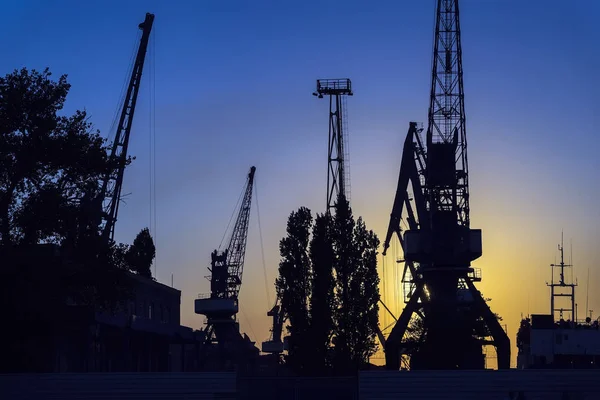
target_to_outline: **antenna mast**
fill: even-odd
[[[559,320],[563,320],[564,312],[570,312],[570,319],[575,322],[575,288],[577,285],[572,278],[570,280],[565,277],[565,268],[572,268],[573,264],[565,264],[564,259],[563,235],[561,232],[561,244],[558,245],[558,249],[560,253],[560,264],[550,264],[552,271],[552,279],[550,284],[546,284],[551,288],[551,315],[556,322],[556,312],[559,312]],[[562,307],[558,307],[556,303],[559,302],[561,297],[566,297],[571,301],[567,304],[562,304],[568,308]],[[559,270],[559,278],[556,283],[554,278],[556,268]],[[586,313],[587,311],[587,304],[586,306]]]

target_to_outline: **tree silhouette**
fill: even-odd
[[[282,310],[286,310],[289,321],[288,331],[290,335],[289,340],[289,350],[286,361],[290,367],[301,374],[308,373],[310,366],[311,343],[309,339],[310,327],[308,304],[311,289],[310,285],[311,277],[311,271],[307,249],[309,241],[311,224],[313,219],[309,209],[302,207],[297,211],[290,214],[287,225],[287,236],[280,241],[280,248],[281,260],[279,266],[279,277],[276,281],[277,290],[281,293]]]
[[[155,246],[152,237],[148,228],[145,228],[140,231],[127,251],[125,257],[128,267],[131,271],[148,278],[152,278],[151,270],[151,266],[155,256]]]
[[[334,325],[333,315],[334,305],[334,282],[333,269],[335,262],[335,254],[333,246],[333,220],[330,213],[317,215],[313,229],[309,252],[312,269],[312,274],[310,306],[311,337],[313,357],[312,372],[318,375],[323,374],[330,365],[331,361],[329,355]]]
[[[373,232],[367,230],[361,217],[355,222],[348,201],[341,195],[336,204],[336,214],[334,218],[333,241],[336,257],[335,271],[336,275],[336,303],[337,307],[335,315],[336,325],[334,331],[334,367],[340,373],[363,368],[368,364],[369,357],[375,353],[377,348],[375,340],[378,324],[379,278],[377,272],[377,251],[379,244],[379,240]]]
[[[338,201],[335,217],[329,214],[317,215],[313,225],[310,210],[303,207],[290,215],[288,222],[288,235],[280,243],[281,258],[277,288],[282,294],[282,306],[288,315],[290,336],[289,341],[290,349],[286,361],[293,370],[302,374],[322,375],[331,370],[340,374],[352,372],[366,365],[370,356],[376,352],[375,338],[378,322],[379,280],[376,268],[376,258],[379,241],[373,232],[367,230],[361,217],[355,222],[348,202],[343,198]]]
[[[123,246],[101,241],[102,198],[98,197],[102,176],[116,167],[109,158],[109,145],[92,126],[85,111],[76,111],[71,115],[61,115],[70,87],[65,74],[54,81],[48,68],[41,72],[24,68],[0,77],[0,254],[0,292],[6,313],[4,320],[12,330],[3,332],[10,337],[0,341],[11,345],[3,351],[5,363],[0,367],[11,370],[44,371],[45,365],[35,365],[40,352],[52,350],[52,345],[34,338],[41,325],[49,338],[59,337],[67,313],[74,310],[66,304],[75,304],[94,308],[113,307],[125,299],[129,291],[126,278]],[[43,244],[58,245],[58,250]]]
[[[85,111],[77,111],[71,116],[61,116],[57,113],[63,108],[70,86],[64,75],[54,82],[48,69],[41,72],[24,68],[0,78],[0,241],[5,245],[48,243],[62,244],[76,232],[76,211],[85,195],[97,194],[99,180],[110,165],[105,141],[98,133],[93,131]]]

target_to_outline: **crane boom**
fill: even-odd
[[[216,250],[212,251],[210,273],[211,291],[210,296],[201,295],[195,301],[195,313],[205,315],[207,319],[206,326],[204,330],[205,337],[203,349],[204,353],[214,344],[218,345],[220,363],[224,363],[228,360],[234,360],[239,363],[258,354],[258,350],[246,335],[241,336],[236,318],[239,308],[238,297],[242,279],[249,223],[254,176],[256,168],[252,166],[248,175],[244,194],[234,227],[226,249],[220,253]]]
[[[232,298],[237,298],[238,296],[242,279],[246,248],[252,194],[254,178],[256,168],[253,166],[250,170],[245,192],[234,228],[227,249],[228,254],[227,259],[228,271],[229,279],[227,293],[227,297]]]
[[[110,156],[113,167],[106,174],[103,180],[100,196],[101,201],[109,199],[104,209],[105,224],[102,230],[102,237],[104,241],[113,240],[121,194],[124,172],[127,162],[127,152],[132,124],[140,86],[145,58],[154,18],[153,14],[147,13],[143,22],[139,24],[142,34],[136,57],[123,104],[115,137]]]
[[[249,220],[254,176],[256,168],[253,166],[250,170],[247,180],[246,188],[229,243],[225,251],[219,254],[216,249],[211,255],[212,260],[211,267],[211,298],[222,298],[226,299],[237,300],[239,292],[241,286],[245,256]]]

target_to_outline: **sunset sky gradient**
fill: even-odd
[[[256,165],[257,196],[253,201],[244,279],[240,297],[242,330],[259,343],[268,338],[270,321],[266,313],[274,299],[274,281],[279,260],[278,247],[290,212],[302,205],[320,213],[325,209],[328,103],[311,96],[318,78],[351,78],[355,94],[348,102],[352,209],[384,240],[396,186],[402,145],[410,120],[426,123],[429,91],[435,4],[434,0],[342,1],[144,1],[4,0],[0,36],[0,75],[24,66],[37,69],[49,67],[56,76],[67,72],[72,87],[65,112],[86,108],[97,128],[107,136],[139,36],[137,27],[148,11],[156,15],[129,151],[137,158],[126,172],[124,193],[130,193],[120,210],[116,239],[130,243],[141,228],[150,225],[150,81],[149,66],[155,66],[155,99],[157,223],[152,229],[156,239],[158,280],[182,290],[182,324],[200,329],[203,317],[193,314],[193,298],[210,289],[206,278],[211,250],[218,247],[251,165]],[[590,269],[589,308],[600,314],[600,233],[599,132],[600,53],[595,26],[600,5],[596,0],[464,0],[460,2],[471,194],[471,225],[483,230],[484,255],[473,265],[482,269],[483,281],[478,286],[504,320],[513,346],[521,314],[548,312],[550,265],[555,259],[562,229],[565,234],[565,248],[572,249],[578,286],[579,317],[584,318],[587,270]],[[398,315],[403,306],[395,297],[395,262],[392,254],[385,261],[386,304]],[[259,204],[268,286],[264,281],[256,204]]]

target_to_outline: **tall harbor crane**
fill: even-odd
[[[256,168],[252,166],[248,175],[244,193],[235,224],[226,249],[221,252],[215,250],[211,253],[210,282],[211,291],[209,295],[199,295],[195,302],[195,312],[206,316],[207,322],[205,330],[205,349],[216,343],[219,351],[219,359],[224,362],[228,361],[235,362],[259,351],[251,343],[246,335],[240,336],[239,325],[236,318],[239,307],[238,298],[241,285],[245,257],[254,177]]]
[[[108,203],[105,208],[106,220],[102,233],[102,238],[106,241],[114,239],[114,232],[121,195],[124,173],[125,168],[127,164],[127,152],[130,138],[130,134],[142,76],[143,68],[150,35],[154,19],[154,14],[147,13],[144,21],[138,25],[142,32],[140,42],[122,108],[110,156],[110,160],[114,163],[114,169],[107,172],[104,178],[101,191],[103,198],[108,198]]]
[[[87,193],[82,202],[82,219],[79,224],[78,241],[87,240],[96,236],[100,226],[100,244],[104,246],[109,244],[114,238],[115,227],[120,201],[125,168],[128,163],[128,148],[131,130],[141,82],[143,69],[150,36],[155,15],[147,12],[144,21],[138,25],[142,33],[123,102],[109,158],[111,166],[106,172],[101,181],[101,187]]]
[[[510,368],[510,343],[507,335],[473,283],[481,280],[478,271],[471,267],[471,262],[482,255],[481,229],[470,229],[470,219],[466,123],[464,99],[461,39],[458,0],[438,0],[437,4],[429,112],[425,144],[421,138],[418,124],[411,121],[404,145],[399,179],[383,253],[389,248],[391,238],[396,232],[404,253],[404,283],[408,285],[407,304],[385,343],[386,368],[399,370],[402,354],[411,354],[410,369],[484,369],[483,344],[493,344],[497,349],[498,368]],[[414,314],[423,320],[423,331],[418,342],[406,340],[405,334]],[[408,229],[402,234],[402,222]]]

